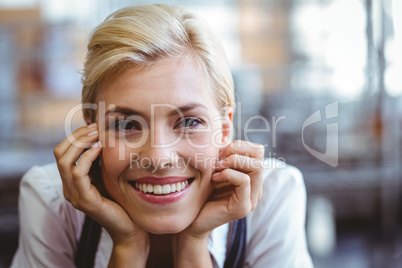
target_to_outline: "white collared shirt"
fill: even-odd
[[[308,268],[313,267],[306,243],[305,232],[306,192],[302,175],[298,169],[279,161],[272,159],[264,160],[263,195],[257,206],[247,217],[247,243],[245,263],[244,267],[263,268]],[[56,164],[50,164],[43,166],[36,166],[30,169],[24,176],[20,185],[19,209],[20,227],[19,245],[13,259],[11,267],[74,267],[74,258],[81,232],[85,216],[82,212],[75,209],[63,196],[62,183]],[[228,229],[228,223],[212,231],[208,244],[208,248],[218,268],[223,266],[225,260]],[[95,260],[95,268],[107,267],[112,247],[112,240],[103,228]]]

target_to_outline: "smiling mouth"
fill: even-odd
[[[182,191],[195,179],[193,178],[180,182],[168,184],[158,185],[160,184],[151,184],[136,182],[130,182],[131,185],[138,190],[144,193],[152,194],[157,195],[164,195]]]

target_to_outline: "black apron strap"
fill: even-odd
[[[95,256],[96,254],[101,233],[101,227],[98,223],[88,216],[86,214],[83,227],[77,249],[75,257],[75,263],[77,268],[89,268],[94,267]]]
[[[96,254],[101,233],[101,227],[98,223],[88,216],[86,215],[75,258],[75,263],[77,268],[89,268],[94,267],[95,256]],[[246,217],[238,220],[234,221],[229,224],[229,231],[228,235],[226,259],[224,264],[224,268],[242,268],[244,263],[246,250],[246,234],[247,232]]]
[[[226,259],[224,264],[224,268],[242,268],[245,260],[246,246],[246,242],[247,228],[246,217],[238,220],[234,221],[229,224],[229,229],[227,246]]]

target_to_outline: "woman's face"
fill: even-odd
[[[139,227],[149,232],[159,234],[180,232],[190,225],[197,216],[214,187],[210,177],[214,171],[214,163],[218,160],[219,148],[230,139],[230,122],[217,107],[215,97],[207,80],[199,70],[190,64],[182,64],[173,60],[166,60],[158,63],[152,67],[142,71],[128,70],[104,83],[97,97],[98,105],[98,118],[100,129],[100,140],[103,145],[101,156],[101,170],[103,184],[110,196],[125,209],[128,214]]]

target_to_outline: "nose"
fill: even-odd
[[[141,163],[144,163],[144,168],[151,169],[154,171],[158,170],[162,170],[170,168],[176,165],[179,157],[177,151],[177,143],[180,141],[172,133],[168,131],[164,131],[160,129],[156,129],[150,132],[148,140],[141,149],[140,152]]]

